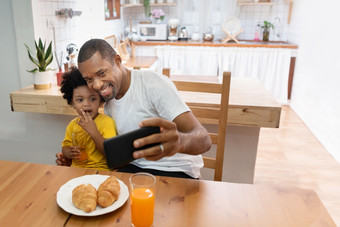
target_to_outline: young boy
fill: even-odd
[[[78,69],[72,68],[71,70],[63,75],[63,81],[60,89],[63,94],[63,98],[67,100],[68,104],[72,106],[80,116],[72,120],[66,128],[65,137],[62,143],[62,153],[65,159],[72,159],[72,163],[71,166],[109,170],[106,161],[103,144],[104,140],[116,136],[116,127],[113,119],[106,115],[98,113],[99,106],[105,102],[96,91],[89,89],[86,83]],[[80,152],[81,146],[86,148],[85,160],[81,160],[85,157]]]

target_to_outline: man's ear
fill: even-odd
[[[117,54],[114,56],[113,62],[114,60],[114,64],[117,64],[119,66],[120,65],[122,61],[121,57]]]

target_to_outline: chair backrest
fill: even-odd
[[[164,75],[168,77],[170,77],[170,69],[168,68],[163,68],[162,73]]]
[[[207,157],[203,155],[204,167],[214,169],[214,181],[222,181],[223,165],[224,155],[226,140],[226,133],[228,113],[229,101],[230,86],[230,82],[231,72],[224,72],[222,84],[218,83],[193,82],[189,81],[173,81],[179,91],[184,91],[204,93],[216,93],[221,94],[220,104],[219,108],[211,108],[195,106],[190,106],[191,110],[198,120],[203,124],[218,124],[218,134],[209,132],[209,135],[211,139],[213,144],[216,144],[216,154],[215,158]],[[163,70],[163,74],[169,77],[168,71]]]
[[[125,42],[120,42],[122,43],[117,44],[118,53],[122,59],[122,60],[127,61],[130,57],[130,55],[127,49],[126,44]]]
[[[103,39],[106,40],[112,47],[112,48],[116,49],[117,41],[116,36],[114,35],[106,37]]]

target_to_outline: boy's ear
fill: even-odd
[[[74,104],[73,99],[70,104],[71,107],[75,109],[75,108]]]

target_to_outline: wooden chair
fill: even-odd
[[[103,39],[106,40],[112,47],[112,48],[116,49],[117,41],[117,39],[115,35],[110,36],[106,37]]]
[[[120,42],[122,43],[117,44],[117,47],[118,53],[122,59],[123,61],[127,61],[130,57],[130,55],[127,49],[126,44],[125,42]]]
[[[132,58],[136,57],[136,46],[137,45],[133,44],[133,42],[128,39],[130,38],[125,38],[125,42],[127,46],[128,45],[129,46],[131,50],[130,53],[131,51],[130,55]]]
[[[164,75],[170,78],[170,68],[163,68],[162,73]]]
[[[223,168],[224,154],[226,139],[226,133],[228,113],[229,99],[230,86],[230,82],[231,72],[224,72],[222,84],[218,83],[193,82],[187,81],[173,81],[179,91],[197,92],[204,93],[216,93],[221,94],[221,99],[219,108],[211,108],[195,106],[191,106],[190,108],[193,113],[199,121],[203,124],[214,124],[218,125],[218,134],[209,132],[209,135],[211,139],[213,144],[216,144],[216,154],[215,158],[207,157],[203,155],[204,167],[214,169],[214,181],[221,181],[222,179]],[[169,76],[171,71],[167,69],[163,69],[163,75]]]

